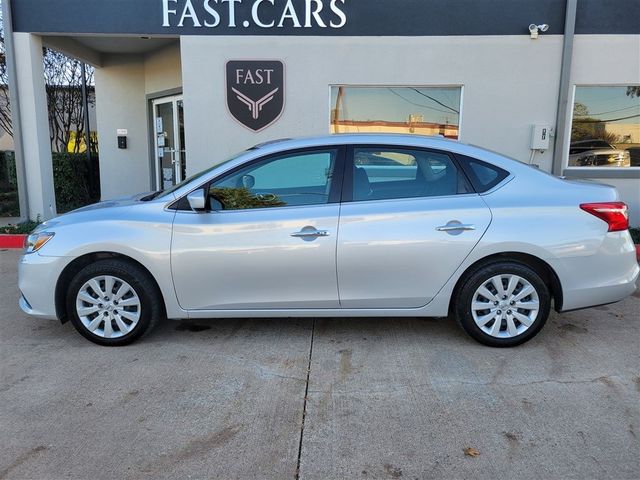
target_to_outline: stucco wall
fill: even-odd
[[[177,43],[145,55],[103,55],[103,67],[96,69],[95,79],[96,87],[96,107],[98,115],[98,130],[100,145],[100,162],[102,199],[108,199],[144,191],[151,189],[152,177],[150,162],[148,119],[148,102],[145,95],[181,87],[181,73],[180,49]],[[122,150],[117,148],[117,129],[128,129],[128,149]]]
[[[150,181],[148,154],[147,111],[146,113],[144,64],[139,56],[133,55],[104,56],[104,66],[95,70],[97,120],[100,150],[100,171],[102,200],[109,199],[149,189]],[[128,148],[124,150],[117,149],[117,129],[128,129]]]
[[[182,76],[180,46],[178,41],[177,43],[148,54],[145,58],[145,90],[147,94],[151,94],[175,88],[182,87]]]
[[[555,123],[562,45],[562,36],[546,36],[534,41],[525,36],[448,37],[301,38],[181,37],[185,104],[185,117],[187,137],[188,172],[193,173],[241,149],[275,138],[328,133],[330,114],[330,84],[371,85],[463,85],[461,140],[496,150],[525,161],[530,157],[530,130],[533,123]],[[254,133],[235,122],[226,109],[224,65],[228,59],[283,59],[286,69],[286,104],[284,114],[276,124],[260,133]],[[552,155],[549,151],[536,157],[535,162],[547,170],[551,168]]]

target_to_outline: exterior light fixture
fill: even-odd
[[[539,33],[543,33],[547,31],[549,29],[549,25],[547,24],[542,24],[538,25],[534,24],[530,24],[528,28],[530,33],[531,39],[537,39],[539,35]]]

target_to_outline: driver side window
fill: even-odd
[[[212,183],[209,190],[209,203],[212,210],[236,210],[322,204],[329,204],[329,195],[332,185],[331,181],[338,153],[337,149],[328,149],[294,153],[270,157],[256,162]]]

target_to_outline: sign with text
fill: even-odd
[[[161,35],[236,36],[366,36],[529,35],[528,26],[533,20],[549,24],[550,28],[546,35],[562,34],[566,2],[557,0],[80,0],[17,0],[12,2],[14,31],[42,33]],[[577,33],[606,33],[627,34],[639,32],[640,2],[625,0],[580,0],[576,27]],[[74,12],[65,16],[59,12]]]
[[[236,120],[246,127],[256,132],[263,130],[274,123],[281,116],[284,107],[285,91],[284,65],[281,61],[273,60],[244,60],[242,61],[229,61],[226,66],[226,87],[227,105],[230,113]]]
[[[344,27],[347,22],[347,17],[344,11],[345,0],[307,0],[303,3],[298,2],[297,6],[292,0],[281,1],[267,0],[219,0],[162,0],[163,18],[162,27],[167,28],[177,27],[214,28],[221,26],[231,29],[257,27],[261,29],[282,28],[286,27],[297,28],[329,28],[338,29]]]

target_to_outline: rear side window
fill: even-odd
[[[482,193],[491,189],[497,185],[509,175],[508,172],[494,165],[469,157],[461,155],[456,155],[460,163],[463,167],[477,193]]]
[[[417,149],[366,147],[353,147],[353,169],[351,174],[352,182],[353,201],[365,201],[457,195],[472,192],[471,187],[450,156],[444,153]]]

